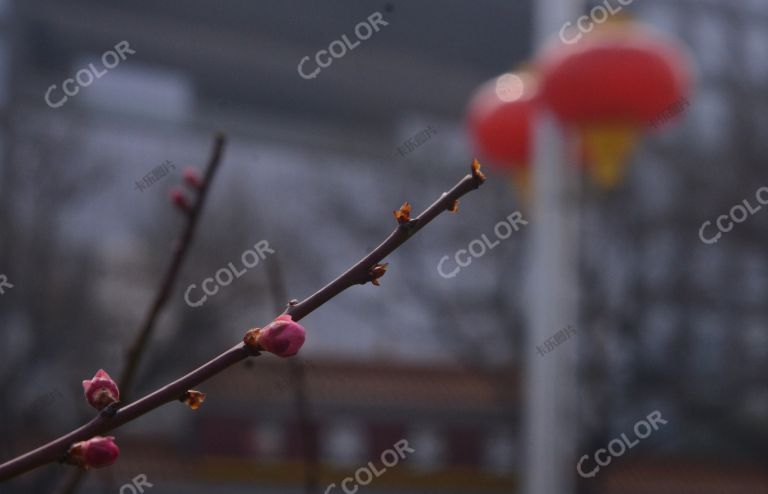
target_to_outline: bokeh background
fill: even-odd
[[[579,231],[567,242],[578,248],[578,317],[552,328],[552,334],[572,324],[576,335],[543,357],[527,329],[526,273],[530,263],[529,230],[524,228],[450,279],[439,276],[437,264],[517,210],[527,217],[526,206],[505,177],[491,170],[485,186],[462,199],[458,215],[443,215],[393,254],[381,286],[353,287],[303,320],[309,339],[293,363],[268,355],[229,369],[199,388],[209,395],[200,411],[171,404],[115,432],[123,453],[115,466],[86,476],[79,493],[115,492],[142,473],[159,493],[324,492],[362,467],[403,438],[416,451],[358,492],[524,492],[524,478],[533,468],[570,479],[572,493],[768,493],[768,257],[768,211],[757,212],[712,246],[700,242],[698,228],[768,184],[768,1],[641,0],[626,8],[637,18],[681,39],[697,69],[695,93],[676,126],[644,139],[632,159],[628,178],[617,190],[583,198]],[[49,440],[90,418],[79,383],[101,368],[118,375],[184,222],[168,199],[168,188],[180,183],[184,167],[205,165],[214,132],[225,131],[229,141],[191,252],[140,368],[134,395],[147,393],[233,345],[249,327],[264,325],[278,313],[273,280],[281,280],[289,298],[303,299],[328,282],[384,239],[395,226],[391,211],[407,200],[419,212],[466,173],[474,153],[465,128],[465,105],[476,86],[532,57],[536,1],[207,1],[0,1],[0,271],[14,287],[0,295],[0,462]],[[552,391],[575,395],[568,409],[557,410],[564,448],[576,454],[567,469],[528,459],[525,411],[528,407],[526,361],[562,358],[574,354],[569,373],[575,385]],[[627,431],[656,409],[669,423],[590,479],[579,478],[574,462]],[[44,94],[124,39],[137,52],[58,109],[45,105]],[[376,11],[389,24],[311,80],[301,79],[296,66]],[[276,252],[197,308],[184,303],[184,289],[212,275],[264,239]],[[54,493],[71,468],[54,464],[0,485],[0,493]],[[427,128],[435,130],[430,139],[403,157],[398,150],[405,140]],[[168,161],[170,173],[142,191],[135,183]]]

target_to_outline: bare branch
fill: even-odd
[[[221,160],[225,143],[225,137],[220,134],[215,137],[210,158],[205,170],[203,179],[197,199],[193,204],[187,216],[186,226],[181,236],[174,247],[174,254],[153,301],[144,319],[140,329],[134,341],[127,352],[126,364],[120,378],[119,387],[124,398],[127,401],[141,358],[146,348],[155,323],[170,295],[174,286],[182,265],[193,239],[200,216],[203,209],[210,185]]]
[[[178,400],[184,393],[231,366],[251,356],[258,356],[259,352],[251,350],[241,342],[193,371],[134,402],[120,408],[114,413],[102,413],[81,427],[64,435],[45,445],[0,465],[0,481],[9,479],[45,464],[66,458],[67,451],[72,444],[113,430],[167,403]],[[474,160],[472,174],[466,176],[448,192],[444,194],[416,218],[400,225],[373,251],[328,285],[298,304],[290,304],[286,312],[296,321],[304,317],[350,286],[371,281],[371,269],[442,212],[449,210],[454,201],[482,184],[485,178],[479,171],[479,164]]]

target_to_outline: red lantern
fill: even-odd
[[[530,74],[520,72],[504,74],[482,85],[473,95],[468,106],[467,120],[470,134],[478,155],[482,157],[490,166],[511,174],[517,186],[525,193],[527,188],[531,149],[531,122],[534,112],[536,92],[535,81]]]
[[[581,129],[585,151],[592,164],[591,170],[597,182],[606,186],[616,185],[622,174],[622,165],[632,148],[638,130],[643,129],[685,98],[690,88],[690,72],[688,59],[676,43],[635,23],[623,21],[604,25],[573,45],[550,46],[539,59],[537,64],[542,76],[541,98],[564,123]]]

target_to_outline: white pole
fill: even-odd
[[[574,402],[576,382],[574,374],[576,346],[570,338],[542,355],[536,347],[545,348],[545,342],[566,326],[577,322],[576,234],[573,221],[575,217],[574,203],[567,199],[575,183],[573,167],[569,166],[567,144],[552,115],[543,110],[538,112],[534,126],[533,188],[530,239],[531,266],[528,275],[527,321],[530,335],[524,353],[524,373],[525,405],[524,422],[526,461],[523,476],[523,492],[527,494],[568,494],[574,492],[575,466],[575,430],[577,426]],[[534,3],[536,10],[536,46],[540,46],[545,39],[556,36],[566,21],[576,22],[584,0],[538,0]]]

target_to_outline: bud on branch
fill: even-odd
[[[119,391],[116,383],[103,369],[99,369],[91,380],[83,380],[82,383],[86,399],[89,404],[98,410],[101,410],[109,405],[119,402]]]
[[[83,441],[73,444],[69,451],[65,462],[78,466],[84,469],[93,468],[100,468],[108,466],[114,463],[119,455],[119,449],[112,436],[106,437],[97,436],[85,441]]]
[[[82,457],[85,466],[106,466],[115,460],[120,452],[111,437],[101,438],[96,436],[115,429],[169,402],[177,400],[196,386],[242,360],[258,354],[261,349],[283,356],[295,355],[303,343],[305,331],[297,322],[340,293],[351,286],[369,281],[381,275],[385,265],[378,264],[418,231],[443,212],[448,210],[460,197],[477,188],[485,181],[478,162],[474,160],[470,174],[461,179],[450,191],[446,192],[416,218],[407,223],[413,227],[407,231],[399,226],[374,250],[326,286],[299,303],[290,304],[286,312],[264,328],[248,331],[243,341],[189,373],[132,403],[122,406],[111,416],[100,414],[84,425],[34,450],[0,465],[0,481],[14,477],[42,465],[58,460],[69,453],[70,459]],[[88,455],[89,447],[92,454]]]

